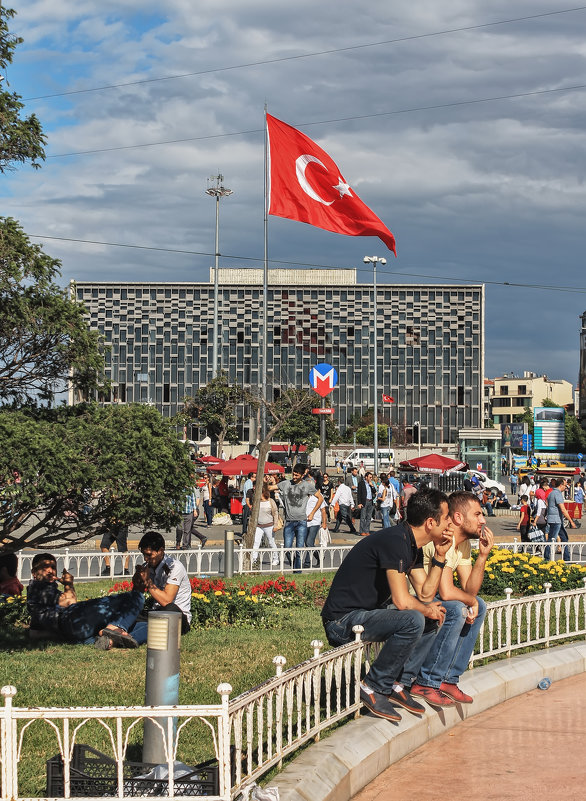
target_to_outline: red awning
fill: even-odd
[[[430,454],[419,457],[400,462],[399,469],[417,472],[422,472],[440,474],[450,470],[461,470],[467,467],[466,463],[438,454]]]
[[[258,463],[258,459],[249,455],[244,454],[233,459],[228,460],[215,465],[208,465],[208,469],[214,472],[218,472],[225,476],[245,475],[251,472],[256,474]],[[274,463],[266,462],[264,472],[266,474],[271,474],[284,473],[284,467]]]

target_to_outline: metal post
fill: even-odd
[[[322,413],[320,421],[320,435],[321,465],[321,469],[322,475],[326,470],[326,415]],[[321,408],[324,409],[326,408],[326,401],[325,397],[322,397],[321,402]]]
[[[363,262],[373,264],[373,348],[372,346],[374,365],[373,372],[374,394],[374,402],[373,406],[374,414],[374,452],[373,456],[374,466],[373,471],[375,475],[378,475],[378,373],[377,366],[378,362],[377,351],[377,337],[378,325],[377,302],[377,263],[386,264],[386,259],[378,257],[364,257]]]
[[[212,370],[212,378],[217,377],[219,365],[218,351],[219,309],[218,307],[219,301],[219,202],[221,197],[226,197],[232,194],[233,191],[223,186],[224,175],[219,174],[216,176],[211,176],[208,180],[208,187],[205,193],[216,198],[215,238],[215,258],[214,281],[213,341]],[[210,185],[210,181],[215,181],[215,184]]]
[[[234,547],[234,532],[226,530],[224,537],[224,577],[229,578],[233,577]]]
[[[178,704],[180,658],[181,612],[158,610],[149,612],[148,617],[147,652],[145,686],[145,706],[172,706]],[[167,763],[173,752],[173,743],[166,743],[166,735],[169,730],[168,718],[159,718],[155,720],[144,719],[143,761],[156,764]],[[173,731],[176,731],[176,719],[173,719]]]

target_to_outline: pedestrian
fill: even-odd
[[[388,476],[381,481],[377,496],[380,501],[380,509],[382,516],[382,528],[388,528],[391,526],[391,517],[395,515],[398,496],[394,487],[391,483]]]
[[[355,528],[352,521],[352,511],[354,507],[354,501],[351,489],[344,481],[341,477],[338,481],[338,486],[331,502],[333,508],[336,515],[336,523],[333,532],[338,532],[342,522],[347,524],[351,533],[356,534],[358,533]]]
[[[568,522],[574,530],[576,526],[565,506],[565,500],[564,493],[567,488],[567,480],[564,478],[552,478],[550,482],[552,489],[547,498],[547,515],[548,537],[548,542],[554,542],[559,538],[563,542],[568,542],[568,535],[564,525],[564,521]],[[549,560],[551,556],[554,556],[554,550],[548,546],[545,550],[545,559]],[[563,559],[569,562],[569,550],[566,545],[563,554]]]
[[[320,492],[316,492],[315,482],[311,479],[304,478],[306,471],[306,465],[296,464],[292,471],[292,478],[281,481],[278,485],[281,501],[284,507],[285,523],[283,535],[285,548],[290,548],[295,540],[296,548],[301,548],[305,546],[307,531],[307,499],[313,495],[318,495],[320,506],[323,499]],[[300,554],[297,550],[294,555],[293,566],[293,572],[301,572],[301,563]],[[290,550],[286,555],[287,561],[291,565],[291,555]]]
[[[357,494],[357,507],[360,511],[360,520],[359,531],[361,536],[368,536],[370,533],[370,528],[374,506],[374,500],[376,496],[376,491],[373,485],[373,476],[371,472],[367,471],[358,483]]]
[[[200,492],[196,486],[194,486],[186,491],[182,511],[182,518],[181,523],[176,526],[176,549],[183,550],[191,549],[192,535],[195,535],[200,541],[202,549],[207,541],[207,537],[196,530],[195,523],[199,516]]]

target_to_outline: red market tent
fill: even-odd
[[[206,456],[196,458],[195,461],[199,464],[203,464],[207,466],[215,465],[225,462],[221,458],[209,455],[204,455]]]
[[[438,454],[430,454],[419,457],[400,462],[399,469],[420,472],[441,474],[451,470],[461,470],[467,468],[467,464],[463,462]]]
[[[219,472],[225,476],[229,476],[244,475],[250,472],[256,473],[258,465],[258,459],[249,455],[244,454],[216,465],[209,465],[208,470],[215,472]],[[264,471],[265,474],[273,474],[284,473],[285,468],[280,465],[266,461]]]

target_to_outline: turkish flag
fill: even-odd
[[[308,137],[296,129],[267,114],[268,151],[270,175],[269,202],[268,214],[300,221],[333,232],[353,236],[378,236],[396,256],[395,237],[382,222],[360,199],[355,192],[346,182],[336,164],[327,153]]]
[[[382,397],[383,404],[384,403],[392,403],[394,402],[394,398],[388,395],[383,394]]]

